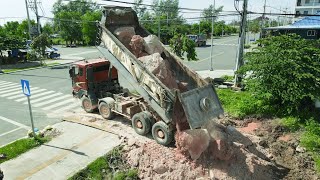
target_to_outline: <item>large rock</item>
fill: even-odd
[[[131,51],[137,58],[148,55],[148,54],[144,52],[144,46],[145,42],[143,38],[139,35],[134,35],[131,40],[130,45],[129,43],[131,50]]]
[[[164,53],[164,49],[162,45],[157,36],[154,35],[150,35],[144,38],[145,43],[144,47],[145,45],[145,50],[148,54],[152,54],[157,53],[162,54],[163,51]]]
[[[130,45],[129,45],[133,36],[135,35],[135,31],[134,27],[127,26],[129,27],[122,27],[115,29],[114,33],[119,40],[121,42],[129,49],[130,49]]]
[[[176,145],[179,150],[185,153],[188,152],[192,159],[194,160],[198,159],[205,150],[209,147],[210,137],[208,132],[204,129],[196,129],[194,130],[188,130],[181,132],[178,133],[176,137]]]
[[[178,86],[176,79],[172,71],[171,70],[168,60],[164,60],[159,53],[155,53],[153,54],[148,56],[140,57],[139,59],[146,67],[148,69],[166,86],[170,89],[179,89]]]

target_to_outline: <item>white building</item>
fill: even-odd
[[[297,16],[302,15],[300,14],[306,15],[311,14],[315,14],[320,12],[320,0],[297,0],[295,11]]]

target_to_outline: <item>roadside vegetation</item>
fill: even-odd
[[[97,159],[82,170],[74,175],[75,176],[70,177],[69,180],[79,180],[98,179],[102,179],[123,180],[134,180],[139,179],[138,176],[138,170],[136,169],[131,169],[129,165],[127,164],[122,156],[122,146],[118,146],[111,151],[105,155]]]
[[[247,62],[239,72],[247,77],[243,82],[244,91],[238,92],[230,90],[218,90],[217,92],[225,110],[232,118],[241,119],[254,116],[262,118],[280,118],[282,127],[291,132],[298,132],[301,134],[300,143],[307,151],[313,155],[318,172],[320,172],[320,136],[319,109],[315,109],[315,101],[320,98],[320,90],[319,92],[320,83],[319,79],[320,75],[320,51],[319,49],[320,41],[308,41],[296,35],[281,35],[283,36],[270,37],[260,40],[261,46],[256,49],[252,52],[247,54],[246,58]]]
[[[26,138],[18,140],[12,143],[7,145],[0,148],[0,155],[4,156],[1,158],[0,159],[0,164],[11,159],[15,158],[24,153],[34,148],[39,146],[44,143],[48,142],[51,139],[46,137],[45,138],[39,137],[35,138]]]

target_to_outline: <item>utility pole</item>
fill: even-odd
[[[161,20],[159,15],[158,22],[158,37],[161,42],[160,35],[161,26],[160,22]]]
[[[265,28],[265,21],[266,7],[266,0],[264,0],[264,4],[263,9],[264,9],[261,22],[261,26],[260,39],[263,37],[263,28]]]
[[[31,25],[29,13],[28,3],[27,0],[25,0],[27,14],[28,24],[28,30],[29,38],[32,39],[31,34]]]
[[[37,0],[34,0],[34,4],[36,17],[37,21],[38,29],[38,35],[42,34],[41,33],[40,16],[39,18],[37,3]]]
[[[244,0],[243,6],[242,19],[242,23],[239,40],[239,45],[237,55],[236,71],[238,71],[243,64],[244,48],[245,40],[246,36],[247,14],[248,14],[247,10],[248,4],[248,0]],[[241,75],[237,74],[236,75],[235,82],[235,86],[238,86],[242,79]]]
[[[214,23],[215,9],[215,0],[214,1],[212,13],[212,25],[211,29],[212,27],[211,36],[211,51],[210,55],[211,61],[210,71],[213,71],[213,39],[214,27]]]

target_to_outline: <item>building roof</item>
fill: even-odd
[[[309,16],[305,17],[302,19],[297,21],[290,25],[284,26],[280,26],[276,27],[264,28],[267,30],[285,29],[320,29],[320,11],[319,13],[315,14],[319,16]]]

